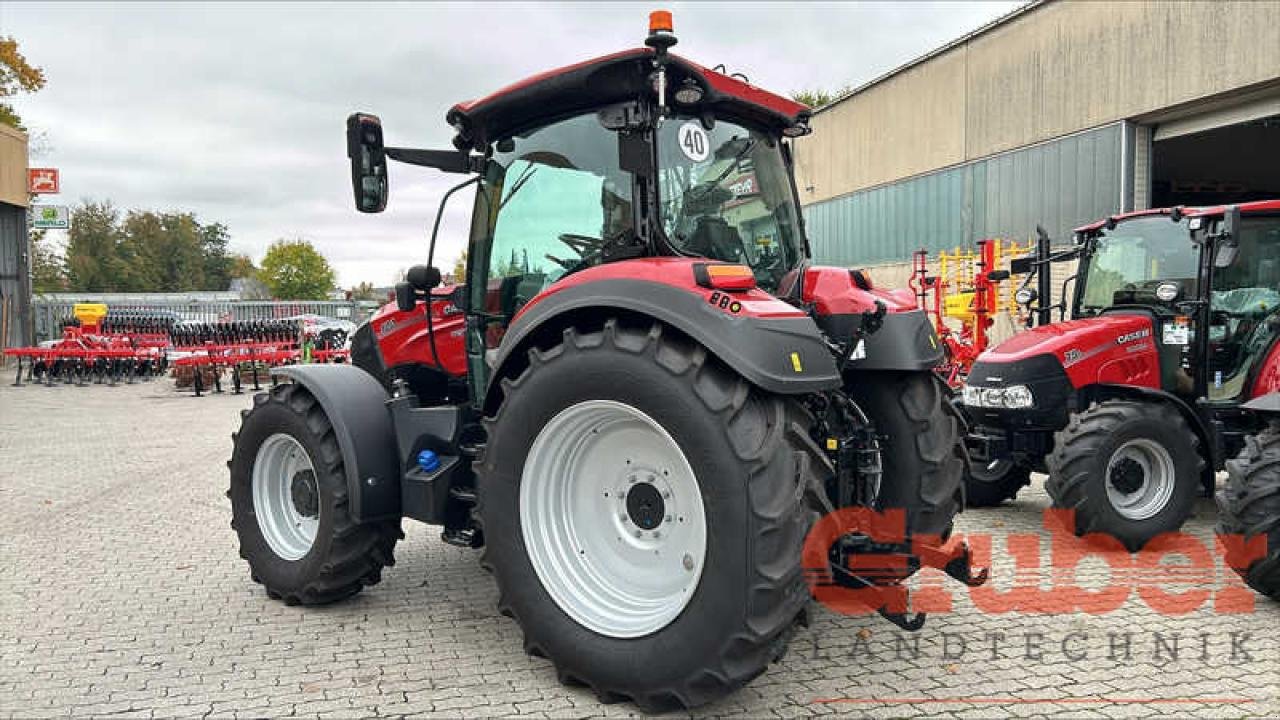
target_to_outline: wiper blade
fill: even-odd
[[[511,192],[507,196],[500,204],[498,209],[501,211],[532,177],[537,170],[537,167],[533,165],[528,165],[512,186]]]
[[[755,138],[750,138],[744,147],[734,156],[732,161],[714,180],[707,183],[699,183],[705,188],[696,194],[692,194],[688,200],[695,200],[708,193],[717,186],[733,171],[738,168],[742,160],[754,147],[757,142]]]

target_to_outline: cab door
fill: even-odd
[[[1236,256],[1229,266],[1214,268],[1212,273],[1208,335],[1207,390],[1210,401],[1235,400],[1248,390],[1257,374],[1257,367],[1280,332],[1280,213],[1265,215],[1250,215],[1242,217],[1238,233]]]

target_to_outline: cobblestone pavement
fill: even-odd
[[[337,606],[303,609],[269,601],[238,557],[224,493],[230,434],[250,396],[189,397],[159,382],[114,388],[0,388],[0,716],[213,716],[526,715],[572,717],[634,715],[633,705],[602,705],[587,691],[559,686],[548,662],[524,656],[516,625],[496,612],[495,586],[471,552],[443,545],[431,528],[411,523],[384,582]],[[745,689],[699,713],[793,716],[811,714],[978,716],[1057,714],[1088,717],[1152,716],[1280,716],[1280,605],[1260,598],[1253,613],[1218,613],[1241,585],[1220,564],[1177,589],[1205,588],[1212,597],[1179,616],[1151,609],[1152,602],[1120,585],[1122,607],[1108,612],[1061,614],[993,611],[991,596],[971,595],[954,582],[933,584],[953,591],[953,611],[935,614],[917,635],[905,634],[878,617],[843,617],[821,608],[785,658]],[[993,590],[1008,591],[1013,578],[1051,588],[1047,561],[1016,574],[1004,549],[1008,533],[1040,533],[1050,549],[1040,516],[1048,501],[1037,483],[1010,506],[963,514],[959,531],[992,536],[999,556]],[[1212,552],[1213,505],[1203,500],[1187,529]],[[1096,588],[1107,575],[1106,564],[1094,557],[1081,563],[1076,582]],[[1081,597],[1059,590],[1050,599]]]

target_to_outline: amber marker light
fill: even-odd
[[[694,266],[694,273],[696,282],[703,287],[732,291],[747,290],[754,288],[756,284],[755,276],[750,268],[744,265],[730,264],[699,264]]]

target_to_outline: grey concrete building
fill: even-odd
[[[1150,207],[1220,203],[1280,196],[1280,2],[1076,2],[1053,0],[1029,5],[858,88],[815,113],[812,134],[797,143],[797,181],[816,255],[822,261],[844,265],[904,262],[916,248],[945,249],[986,237],[1029,240],[1037,222],[1064,241],[1072,227],[1116,212]]]
[[[27,221],[28,196],[27,192],[28,146],[26,134],[0,123],[0,348],[26,345],[31,341],[30,307],[31,289]]]

